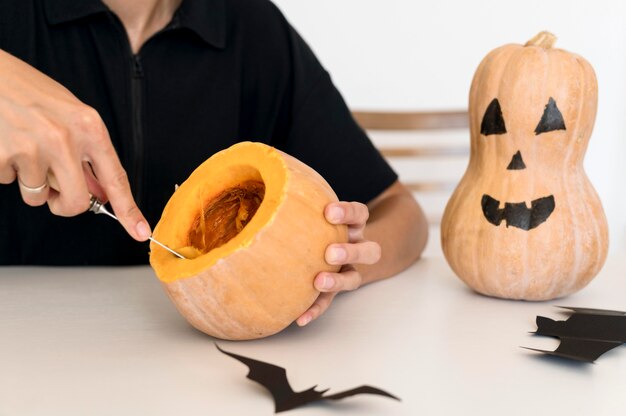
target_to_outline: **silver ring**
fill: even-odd
[[[28,193],[33,194],[37,194],[41,193],[49,187],[47,180],[43,185],[36,187],[30,187],[26,185],[18,178],[18,183],[21,189]]]

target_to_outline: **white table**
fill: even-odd
[[[626,310],[626,259],[613,257],[589,287],[565,300],[537,303],[496,300],[472,293],[454,276],[442,258],[423,259],[401,275],[337,298],[330,311],[304,330],[293,326],[271,338],[248,342],[219,342],[223,349],[286,367],[292,386],[299,391],[317,384],[334,392],[364,384],[374,385],[402,397],[401,403],[381,397],[358,396],[330,404],[315,404],[285,413],[296,415],[532,415],[547,414],[588,415],[626,415],[626,345],[603,355],[596,364],[583,365],[538,355],[518,347],[556,348],[557,340],[531,335],[536,314],[557,318],[564,316],[551,305],[560,304]],[[262,388],[246,378],[247,367],[215,350],[213,339],[191,328],[175,311],[149,268],[0,268],[0,416],[55,415],[190,415],[273,415],[273,400]]]

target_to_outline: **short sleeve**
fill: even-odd
[[[345,102],[333,84],[328,72],[323,68],[303,39],[289,26],[292,67],[292,96],[291,123],[283,150],[311,166],[327,180],[338,196],[340,200],[355,201],[366,203],[375,198],[397,180],[397,175],[374,146],[363,130],[355,122]]]

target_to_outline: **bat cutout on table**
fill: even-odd
[[[287,379],[286,370],[278,366],[225,351],[216,344],[217,349],[221,352],[245,364],[249,369],[248,378],[258,383],[267,389],[272,394],[275,404],[275,412],[277,413],[293,409],[312,402],[328,400],[339,400],[348,397],[360,394],[371,394],[380,395],[400,401],[400,399],[380,389],[365,385],[341,392],[335,394],[325,395],[328,389],[319,391],[315,389],[317,385],[300,392],[295,392],[291,387]]]
[[[621,345],[626,343],[626,312],[609,310],[571,307],[560,307],[574,312],[566,321],[557,321],[538,315],[536,321],[538,327],[535,334],[560,338],[560,344],[555,351],[549,351],[525,347],[524,348],[560,357],[585,362],[593,362],[603,354]]]

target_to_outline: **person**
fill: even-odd
[[[0,183],[9,186],[0,186],[0,264],[63,265],[108,265],[145,264],[148,259],[145,242],[177,183],[181,183],[203,161],[212,154],[242,140],[263,141],[300,159],[324,175],[342,201],[328,205],[324,213],[329,222],[349,225],[350,243],[329,245],[325,255],[328,263],[342,265],[339,273],[318,273],[313,283],[321,293],[316,302],[296,322],[304,326],[326,310],[337,293],[397,274],[418,258],[426,242],[427,228],[422,210],[353,119],[330,78],[307,45],[270,1],[262,0],[7,0],[0,2]],[[91,194],[109,203],[129,237],[109,219],[86,214]]]

